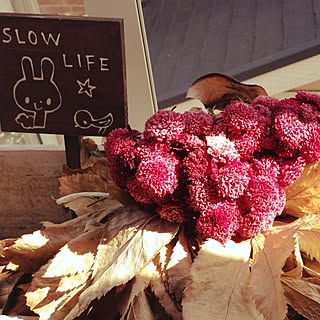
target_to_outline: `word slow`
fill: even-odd
[[[22,31],[17,28],[13,29],[9,27],[3,27],[1,35],[0,33],[1,39],[2,44],[14,44],[23,45],[30,44],[35,46],[41,44],[48,46],[54,46],[58,48],[61,35],[60,33],[54,34],[50,32],[49,33],[41,32],[37,32],[32,30],[26,31]]]

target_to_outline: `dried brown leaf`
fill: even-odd
[[[126,320],[132,311],[129,310],[133,308],[133,307],[136,301],[135,299],[149,286],[151,280],[155,278],[159,278],[160,276],[159,272],[157,270],[157,265],[153,262],[155,261],[152,261],[143,269],[131,280],[132,286],[130,294],[127,301],[123,301],[121,310],[120,314],[122,315],[120,320]]]
[[[25,274],[20,277],[11,290],[7,300],[4,306],[3,307],[3,313],[9,315],[18,315],[16,314],[23,315],[31,316],[35,315],[26,304],[26,299],[25,294],[30,285],[32,278],[32,276],[28,274]]]
[[[320,313],[320,286],[306,281],[303,279],[295,279],[287,277],[282,277],[281,280],[285,293],[286,298],[288,302],[297,312],[305,317],[309,320],[318,320]]]
[[[60,192],[61,196],[62,196],[74,193],[91,191],[94,192],[108,192],[108,182],[103,177],[93,174],[74,174],[74,175],[59,177],[60,187]]]
[[[80,169],[72,169],[65,165],[63,167],[63,171],[64,175],[69,175],[83,174],[87,174],[96,175],[101,177],[108,181],[111,180],[110,174],[107,162],[107,159],[104,157],[99,157],[91,156],[86,162],[82,164]]]
[[[79,236],[61,248],[55,257],[35,273],[31,285],[26,294],[28,306],[35,312],[39,314],[41,319],[47,319],[56,320],[64,319],[66,314],[71,310],[78,296],[86,286],[87,282],[91,276],[98,245],[100,241],[103,231],[103,226],[99,226]]]
[[[91,206],[94,201],[97,201],[93,199],[88,197],[79,197],[79,198],[72,200],[64,204],[63,206],[71,210],[78,216],[84,215],[91,212],[95,210],[96,209],[91,207]]]
[[[146,295],[144,291],[141,291],[138,296],[135,297],[127,313],[124,318],[121,319],[125,320],[155,320],[156,318],[151,309]]]
[[[125,222],[121,229],[110,222],[106,223],[101,243],[99,245],[96,259],[93,268],[92,281],[83,293],[79,297],[78,302],[65,319],[72,319],[83,312],[88,306],[93,299],[102,297],[115,286],[128,282],[150,262],[163,246],[170,242],[176,233],[179,226],[161,219],[157,216],[150,216],[150,213],[144,212],[136,208],[127,208],[117,213],[117,217]]]
[[[188,281],[190,273],[190,269],[192,264],[192,258],[188,248],[188,241],[184,234],[185,233],[180,233],[179,238],[174,248],[165,272],[166,276],[166,280],[169,294],[174,300],[180,310],[183,293]]]
[[[124,285],[119,286],[115,287],[111,290],[104,296],[100,299],[96,299],[91,302],[87,310],[83,312],[81,316],[74,318],[77,320],[99,319],[118,320],[120,316],[123,312],[123,304],[126,304],[129,298],[132,287],[132,281],[130,281]]]
[[[290,214],[295,216],[300,217],[306,214],[319,213],[320,211],[320,168],[319,163],[307,165],[298,180],[290,186],[286,188],[286,204],[285,211]]]
[[[264,234],[260,234],[256,238],[252,239],[253,253],[253,261],[252,265],[248,291],[248,297],[251,297],[254,301],[258,309],[264,316],[266,320],[277,320],[285,318],[287,311],[286,302],[284,297],[280,279],[283,267],[287,258],[294,249],[294,233],[298,227],[296,223],[294,223],[281,227],[276,227]]]
[[[37,320],[40,318],[37,316],[20,316],[22,315],[15,316],[11,316],[1,315],[1,308],[0,310],[1,320]]]
[[[149,288],[148,287],[149,292],[150,302],[153,307],[157,306],[156,307],[157,312],[161,312],[162,316],[169,319],[173,319],[177,320],[182,318],[181,307],[178,309],[176,304],[169,292],[168,284],[168,280],[166,275],[166,271],[168,263],[173,252],[173,249],[176,243],[176,238],[170,242],[170,243],[163,247],[157,255],[153,260],[156,266],[155,276],[151,280]]]
[[[181,312],[177,308],[174,301],[170,295],[168,289],[168,285],[165,274],[167,265],[173,250],[174,245],[176,242],[174,238],[168,245],[162,247],[151,263],[138,274],[137,278],[142,277],[148,282],[149,287],[147,288],[149,300],[152,307],[157,314],[159,318],[174,319],[181,319]]]
[[[15,286],[23,274],[24,273],[20,272],[4,271],[0,276],[1,276],[0,281],[0,308],[3,309],[7,302],[8,298],[10,294],[13,290]]]
[[[310,260],[310,259],[306,257],[305,256],[303,260],[304,262],[304,271],[312,277],[316,277],[320,279],[320,264],[318,261],[314,260]]]
[[[0,240],[0,256],[4,255],[3,254],[3,251],[8,247],[9,247],[15,243],[15,241],[19,238],[10,238],[6,239]]]
[[[283,275],[294,278],[301,278],[303,274],[303,262],[299,246],[299,244],[296,239],[295,243],[294,250],[287,259],[285,265],[282,270],[283,270]]]
[[[151,282],[150,288],[158,302],[162,307],[171,319],[178,320],[182,319],[182,315],[181,310],[178,309],[176,305],[174,300],[171,297],[164,283],[159,274],[159,277],[155,279],[154,278]]]
[[[318,261],[320,261],[320,226],[316,227],[318,228],[308,229],[304,229],[300,228],[297,232],[300,249],[305,253],[312,259],[314,258]]]
[[[245,298],[250,273],[249,262],[251,247],[249,240],[240,243],[236,243],[230,240],[224,245],[214,240],[207,240],[202,246],[197,257],[192,265],[190,272],[191,278],[189,285],[186,288],[182,302],[183,319],[186,320],[203,319],[201,320],[212,319],[236,320],[243,319],[264,319],[258,314],[252,314],[254,307],[250,301]]]
[[[78,216],[84,215],[90,213],[100,210],[103,210],[109,208],[116,207],[119,203],[119,201],[111,197],[108,193],[92,192],[80,192],[82,193],[71,194],[63,197],[56,200],[57,204],[61,204],[65,207],[73,211]]]
[[[61,196],[85,191],[100,192],[107,192],[115,199],[116,199],[125,205],[130,205],[134,204],[132,197],[127,192],[115,185],[110,175],[109,169],[106,157],[96,157],[92,156],[82,167],[81,169],[71,169],[64,165],[64,172],[65,176],[59,179],[60,183],[60,192]]]
[[[60,248],[73,239],[85,232],[88,228],[88,224],[94,225],[114,210],[114,207],[110,207],[101,212],[96,212],[78,217],[60,224],[47,224],[45,229],[36,231],[31,234],[26,234],[16,240],[14,244],[4,248],[2,253],[4,257],[10,261],[6,268],[8,269],[22,271],[26,273],[33,273],[38,270],[40,266],[44,264],[58,252]]]
[[[110,195],[124,205],[128,206],[136,204],[135,203],[135,202],[128,192],[125,191],[113,183],[110,183],[108,186],[108,191]]]

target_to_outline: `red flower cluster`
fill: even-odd
[[[146,122],[144,132],[126,129],[116,129],[107,136],[105,143],[106,154],[109,162],[112,177],[118,185],[128,191],[135,200],[142,205],[153,209],[163,218],[173,222],[193,222],[196,230],[201,237],[215,239],[223,243],[236,235],[245,238],[250,238],[270,228],[276,216],[281,214],[285,205],[285,193],[283,188],[293,183],[300,175],[306,164],[320,161],[320,96],[300,91],[295,98],[279,100],[269,97],[258,97],[250,104],[234,101],[227,106],[220,116],[214,118],[202,111],[179,113],[172,111],[160,111],[149,118]]]

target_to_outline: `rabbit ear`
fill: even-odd
[[[53,80],[54,72],[54,65],[51,59],[50,59],[46,57],[41,60],[41,71],[42,79],[46,80],[51,81]]]
[[[30,57],[24,56],[21,61],[21,67],[24,80],[25,79],[34,79],[34,69],[32,60]]]

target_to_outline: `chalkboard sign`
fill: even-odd
[[[83,135],[100,135],[105,136],[108,132],[117,127],[125,127],[127,123],[127,109],[126,96],[123,27],[122,19],[49,16],[8,14],[0,14],[0,121],[2,131],[63,134],[72,136]]]

